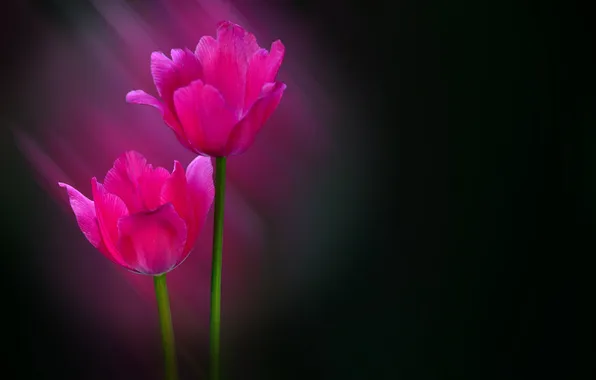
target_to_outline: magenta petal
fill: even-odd
[[[272,43],[270,52],[264,49],[258,51],[250,58],[247,74],[246,91],[244,105],[244,110],[249,110],[261,94],[263,86],[267,83],[274,82],[276,76],[283,60],[285,52],[285,46],[278,40]]]
[[[236,117],[226,106],[225,101],[220,93],[212,85],[204,85],[200,80],[192,82],[189,86],[177,90],[174,96],[174,100],[178,114],[184,129],[185,134],[193,147],[205,154],[216,156],[222,155],[230,133],[237,121]]]
[[[208,37],[202,38],[197,47],[196,53],[203,66],[203,79],[204,83],[212,85],[220,91],[229,107],[235,110],[241,110],[244,103],[245,94],[246,76],[249,60],[259,48],[254,36],[239,26],[229,22],[222,22],[217,30],[217,42]]]
[[[120,236],[119,247],[122,253],[123,260],[132,268],[141,273],[151,275],[158,275],[172,270],[184,260],[188,253],[184,251],[186,239],[186,225],[184,221],[176,212],[171,204],[166,204],[155,211],[136,214],[120,219],[118,226]]]
[[[267,61],[267,74],[265,78],[265,82],[273,82],[275,79],[281,66],[285,53],[285,47],[280,40],[277,40],[272,43],[270,52]]]
[[[135,104],[149,105],[156,108],[160,111],[165,123],[175,132],[178,139],[185,147],[190,148],[183,131],[175,115],[170,108],[154,97],[141,90],[137,90],[131,91],[126,95],[126,101]]]
[[[266,83],[265,79],[267,75],[267,62],[269,55],[266,49],[259,49],[250,59],[247,73],[246,82],[245,97],[243,109],[248,110],[260,96],[264,85]]]
[[[196,232],[195,239],[204,224],[207,215],[213,202],[215,193],[213,178],[213,166],[210,157],[197,156],[188,166],[186,172],[186,179],[188,191],[188,198],[190,202],[189,206],[192,210],[193,216],[193,222],[192,231]]]
[[[87,239],[95,248],[99,248],[102,240],[96,216],[95,206],[94,202],[87,198],[77,190],[68,184],[62,183],[57,183],[62,187],[66,189],[71,207],[75,215],[79,227]]]
[[[205,85],[201,90],[200,96],[199,115],[202,124],[204,136],[204,142],[205,146],[210,148],[208,153],[215,156],[223,152],[226,143],[232,130],[239,120],[227,107],[225,100],[217,89],[210,85]]]
[[[117,247],[119,235],[117,225],[120,218],[128,215],[128,209],[122,200],[117,196],[108,192],[100,182],[99,184],[94,176],[91,181],[92,186],[92,190],[96,213],[98,221],[98,225],[106,248],[116,262],[123,266],[128,267],[123,260]]]
[[[168,108],[172,108],[173,95],[176,89],[188,85],[191,81],[202,78],[202,70],[201,65],[198,59],[192,52],[187,49],[173,49],[171,52],[173,61],[160,52],[153,52],[151,56],[151,71],[154,81],[156,87],[160,96],[164,101]]]
[[[210,157],[198,156],[188,165],[186,172],[186,180],[190,197],[193,202],[195,202],[193,207],[204,211],[201,213],[206,215],[213,201],[214,193],[213,170],[213,165]]]
[[[114,162],[113,167],[109,170],[104,179],[104,185],[107,192],[117,195],[126,205],[130,212],[136,212],[143,209],[143,205],[142,200],[139,194],[139,181],[142,175],[149,170],[145,157],[141,154],[135,151],[129,151],[124,153]]]
[[[203,141],[204,141],[202,127],[199,118],[199,111],[198,113],[200,90],[202,89],[203,85],[202,81],[198,80],[193,82],[188,86],[178,89],[174,95],[174,103],[178,117],[183,127],[184,132],[192,146],[200,150],[200,147],[204,146]]]
[[[135,90],[127,93],[126,97],[126,101],[130,103],[148,105],[152,106],[158,109],[163,113],[164,111],[164,106],[161,101],[160,101],[153,96],[141,90]]]
[[[165,94],[172,94],[175,89],[176,74],[174,62],[171,60],[161,52],[153,52],[151,55],[151,64],[150,64],[153,80],[159,95],[162,99],[166,100]]]
[[[162,203],[171,203],[174,207],[177,213],[185,220],[187,228],[187,239],[185,248],[185,252],[189,252],[193,247],[199,232],[197,224],[195,220],[194,210],[189,206],[191,205],[187,188],[187,182],[184,168],[178,161],[174,161],[174,169],[171,175],[165,183],[162,189],[161,198]]]
[[[88,199],[74,188],[67,184],[59,183],[61,187],[66,188],[70,203],[75,215],[78,224],[81,230],[90,243],[102,253],[107,258],[116,264],[123,265],[123,263],[115,258],[108,250],[103,240],[99,227],[99,223],[96,214],[96,210],[94,202]]]
[[[272,113],[277,107],[286,88],[285,84],[279,82],[275,83],[269,83],[264,86],[263,91],[264,95],[255,103],[249,112],[245,117],[234,129],[226,146],[226,155],[237,155],[242,153],[248,149],[252,144],[257,134],[265,122],[268,120]]]
[[[161,201],[163,204],[168,203],[172,204],[179,215],[188,222],[189,218],[187,195],[187,185],[185,171],[182,165],[177,161],[175,161],[173,171],[169,178],[165,182],[161,190]]]
[[[139,179],[139,193],[145,210],[154,210],[163,204],[161,201],[161,196],[162,188],[166,181],[170,177],[170,173],[166,169],[159,167],[152,169],[149,164],[149,167]]]
[[[171,49],[171,55],[176,69],[177,79],[177,88],[188,85],[193,81],[202,78],[202,67],[200,62],[193,52],[186,48],[184,49]],[[173,96],[173,91],[168,96],[171,100]]]
[[[238,58],[242,58],[243,62],[247,62],[249,57],[253,55],[259,48],[256,38],[253,34],[248,32],[241,26],[228,21],[219,22],[216,32],[217,40],[224,51],[227,45],[237,53]]]
[[[210,74],[215,69],[216,61],[218,57],[218,50],[219,45],[217,41],[213,37],[209,36],[203,36],[199,41],[196,47],[195,51],[195,55],[199,60],[203,68],[208,67]]]

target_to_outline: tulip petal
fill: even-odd
[[[267,83],[274,82],[284,57],[285,51],[285,46],[278,40],[272,43],[270,53],[265,49],[259,49],[250,59],[247,73],[246,84],[246,91],[244,103],[244,110],[248,112],[256,100],[257,101],[261,93],[263,86]]]
[[[170,174],[166,169],[159,167],[154,169],[149,164],[145,171],[139,179],[139,193],[145,210],[149,211],[154,210],[163,204],[161,201],[161,196],[162,188],[167,180],[170,176]]]
[[[95,209],[99,228],[105,245],[107,250],[111,255],[114,261],[123,266],[130,268],[123,260],[121,255],[117,247],[119,236],[117,225],[119,219],[128,215],[128,210],[124,202],[117,196],[108,192],[102,184],[98,182],[94,176],[91,181],[92,187],[92,192],[95,205]]]
[[[204,142],[203,133],[199,119],[198,114],[199,101],[196,88],[202,88],[203,84],[200,80],[192,82],[189,86],[178,89],[174,95],[174,100],[175,108],[189,142],[193,147],[200,150],[200,147],[204,146],[203,141]]]
[[[200,40],[195,52],[203,67],[203,79],[205,83],[213,86],[219,90],[229,107],[241,113],[245,96],[246,76],[249,60],[259,48],[254,35],[248,32],[238,25],[228,22],[221,22],[217,30],[217,42],[209,37],[204,37]]]
[[[107,192],[117,195],[126,205],[130,212],[136,212],[144,209],[142,199],[139,194],[139,180],[149,169],[145,157],[141,154],[135,151],[127,151],[117,158],[114,163],[112,168],[108,171],[104,179],[104,185]]]
[[[182,262],[186,256],[184,250],[186,239],[186,225],[184,221],[176,212],[171,204],[167,204],[154,211],[135,214],[120,219],[118,226],[120,239],[119,246],[123,259],[131,267],[144,274],[157,275],[170,271]]]
[[[199,41],[196,47],[195,52],[195,56],[199,59],[204,71],[207,67],[210,74],[215,68],[214,66],[218,57],[219,43],[211,36],[203,36]]]
[[[175,161],[173,171],[171,175],[165,183],[162,189],[161,196],[162,204],[171,203],[178,214],[185,220],[187,228],[187,239],[185,247],[185,252],[189,252],[193,247],[201,227],[195,223],[195,215],[194,210],[190,207],[189,193],[187,187],[187,181],[184,168],[178,161]]]
[[[165,100],[163,95],[173,91],[172,86],[173,79],[175,78],[175,67],[173,61],[168,58],[163,52],[153,52],[151,55],[150,64],[152,77],[157,90],[160,97]]]
[[[266,66],[267,70],[266,71],[265,82],[273,82],[278,73],[285,55],[285,47],[280,40],[277,40],[272,43],[270,51],[268,57]]]
[[[171,203],[179,215],[184,219],[188,221],[189,214],[187,208],[188,204],[187,197],[187,185],[185,171],[183,167],[179,161],[175,160],[173,172],[165,182],[161,190],[161,201],[163,204],[167,203]]]
[[[197,156],[188,166],[186,172],[186,179],[188,191],[188,197],[193,215],[193,225],[192,231],[194,235],[195,240],[203,226],[214,199],[215,191],[213,177],[213,166],[210,157]]]
[[[204,85],[200,91],[199,116],[203,126],[204,138],[205,145],[213,148],[213,153],[220,152],[225,146],[231,132],[239,119],[229,110],[221,93],[214,87],[210,85]]]
[[[75,215],[78,224],[81,230],[88,241],[106,257],[111,261],[117,264],[122,265],[116,258],[114,258],[107,248],[102,238],[96,213],[95,204],[70,185],[63,183],[59,183],[60,186],[66,189],[69,197],[69,201]]]
[[[167,107],[172,109],[173,105],[173,95],[176,89],[187,85],[193,81],[202,77],[202,70],[200,62],[194,54],[188,49],[173,49],[171,53],[173,61],[160,52],[153,52],[151,56],[151,71],[155,85],[161,98],[163,99]]]
[[[134,91],[130,91],[126,96],[126,101],[129,103],[147,105],[153,106],[160,111],[165,123],[175,132],[177,138],[185,147],[191,148],[177,118],[167,106],[154,97],[141,90],[136,90]]]
[[[172,49],[171,52],[172,59],[174,64],[177,83],[176,89],[188,85],[193,81],[202,78],[202,67],[197,57],[194,53],[187,48],[183,49]],[[174,91],[169,93],[169,98],[172,99]]]
[[[268,120],[272,113],[277,107],[286,88],[286,85],[280,82],[266,84],[263,88],[263,95],[253,106],[243,120],[238,123],[232,132],[225,149],[226,155],[237,155],[242,153],[248,149],[252,144],[257,134],[265,122]]]
[[[226,103],[224,99],[217,89],[210,85],[204,85],[200,79],[191,83],[189,86],[178,89],[174,96],[174,100],[177,113],[182,123],[185,134],[188,138],[192,146],[203,153],[213,156],[218,156],[223,155],[225,145],[233,128],[237,122],[235,115],[227,108]]]
[[[163,103],[153,96],[141,90],[134,90],[126,93],[126,101],[130,103],[146,105],[152,106],[160,110],[163,115],[164,107]]]
[[[100,232],[96,215],[95,206],[94,202],[89,199],[73,187],[67,184],[59,182],[59,186],[66,189],[69,199],[70,205],[75,215],[79,227],[89,242],[96,248],[98,248],[102,242],[101,234]]]
[[[246,30],[241,26],[228,21],[223,21],[218,24],[216,32],[216,36],[220,46],[223,50],[230,49],[230,52],[234,52],[236,57],[240,58],[239,63],[247,63],[249,58],[260,48],[254,35]]]

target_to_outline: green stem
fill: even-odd
[[[178,378],[173,326],[170,309],[170,305],[166,281],[166,275],[163,274],[158,276],[154,276],[154,282],[157,301],[162,338],[162,343],[164,352],[165,368],[165,380],[177,380]]]
[[[210,380],[220,380],[220,327],[221,305],[221,284],[222,262],[223,228],[224,212],[225,190],[226,157],[216,157],[215,193],[213,247],[212,264],[211,291],[210,320]]]

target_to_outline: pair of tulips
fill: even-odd
[[[256,135],[278,105],[286,86],[275,80],[284,56],[284,47],[280,40],[273,42],[269,51],[259,47],[255,37],[239,26],[227,21],[218,25],[216,37],[206,36],[201,38],[194,52],[187,49],[172,49],[170,58],[158,51],[151,54],[151,72],[160,99],[139,90],[129,92],[126,97],[127,102],[153,106],[161,112],[165,123],[171,128],[182,145],[199,155],[185,168],[176,160],[172,173],[161,167],[153,167],[139,152],[129,151],[120,156],[106,175],[102,184],[95,177],[91,179],[91,200],[69,184],[59,183],[66,189],[72,209],[81,230],[90,243],[109,259],[133,272],[163,278],[165,274],[180,265],[190,253],[205,222],[206,216],[216,197],[215,233],[220,235],[214,241],[214,265],[220,265],[213,272],[212,288],[220,289],[223,201],[225,177],[225,157],[243,153],[253,144]],[[219,329],[219,293],[212,302],[212,334],[215,323]],[[175,378],[175,369],[171,368],[174,354],[166,351],[166,370],[169,378]],[[214,187],[213,166],[210,157],[216,157],[218,179]],[[168,343],[164,334],[164,350]],[[164,318],[160,304],[160,317]]]
[[[95,178],[91,179],[92,201],[71,186],[64,184],[80,228],[92,245],[113,261],[134,272],[150,275],[159,275],[170,271],[182,262],[193,248],[214,198],[213,169],[210,157],[222,157],[241,154],[249,148],[259,130],[280,102],[286,84],[274,81],[284,56],[284,47],[280,41],[274,41],[269,52],[259,47],[254,36],[232,22],[221,22],[217,30],[217,39],[207,35],[201,38],[194,53],[187,49],[172,49],[170,59],[160,52],[151,54],[151,71],[160,100],[140,90],[129,92],[125,98],[128,102],[153,106],[161,112],[164,120],[184,146],[198,154],[185,171],[181,164],[175,160],[172,173],[161,167],[153,168],[140,153],[129,151],[118,158],[101,183]]]

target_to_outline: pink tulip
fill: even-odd
[[[278,105],[287,85],[274,81],[284,56],[285,48],[279,39],[272,43],[270,51],[260,48],[255,37],[238,25],[226,21],[218,24],[217,39],[207,35],[201,38],[194,53],[187,49],[171,49],[171,60],[159,51],[151,54],[151,73],[161,101],[141,90],[131,91],[126,96],[127,102],[154,106],[160,110],[165,122],[175,133],[182,144],[197,154],[218,157],[241,154],[251,146],[256,135]]]
[[[149,275],[159,275],[170,271],[182,263],[190,253],[203,225],[214,198],[213,168],[209,158],[199,156],[190,163],[186,172],[179,162],[175,160],[172,174],[162,167],[153,168],[139,152],[129,151],[119,157],[106,175],[103,186],[94,176],[91,181],[93,200],[88,199],[76,189],[67,184],[59,183],[60,186],[66,188],[70,202],[80,229],[91,244],[112,261],[134,272]]]

